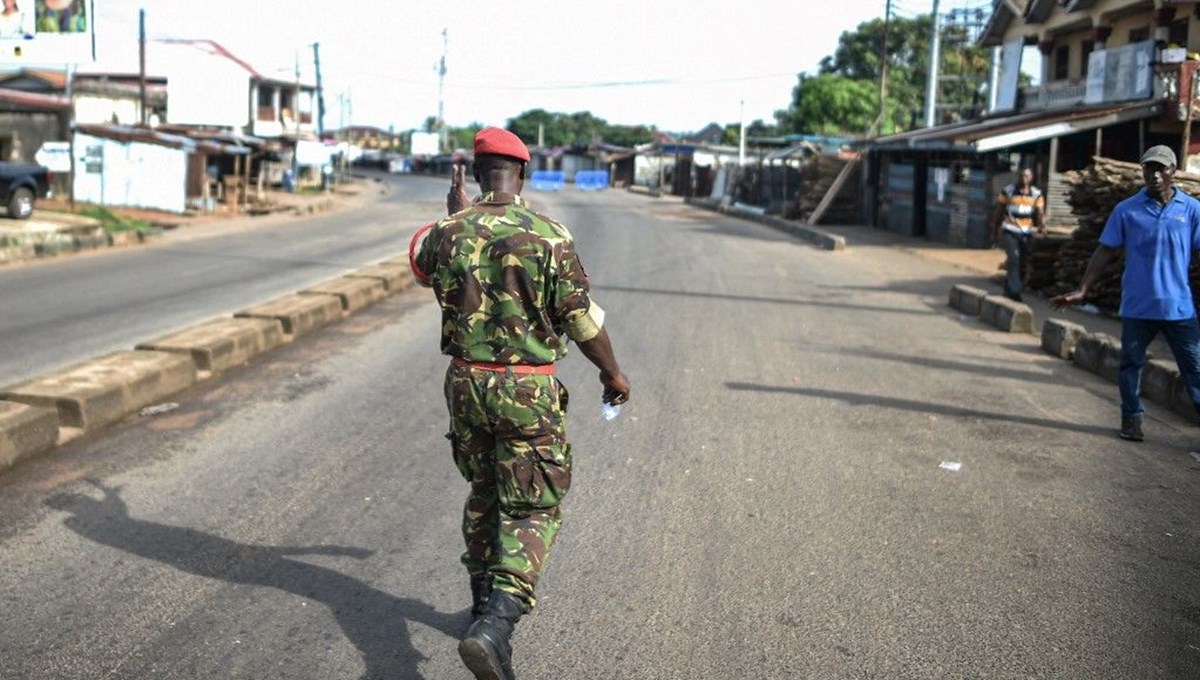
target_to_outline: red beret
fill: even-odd
[[[530,155],[526,146],[515,134],[501,128],[493,127],[488,127],[479,131],[474,138],[474,152],[476,156],[488,154],[508,156],[526,162],[530,162]]]

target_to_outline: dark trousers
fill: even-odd
[[[1004,291],[1007,297],[1019,298],[1023,291],[1025,273],[1029,259],[1030,244],[1032,238],[1032,234],[1020,234],[1005,230],[1002,235],[1004,247],[1007,255]]]
[[[1200,326],[1195,316],[1189,319],[1173,321],[1123,318],[1118,384],[1121,400],[1121,413],[1123,417],[1139,416],[1144,412],[1140,398],[1140,384],[1142,370],[1146,363],[1147,349],[1157,334],[1162,332],[1174,356],[1187,392],[1194,405],[1200,405]]]

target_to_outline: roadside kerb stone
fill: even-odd
[[[319,294],[302,295],[298,294],[290,294],[269,302],[236,313],[234,318],[254,318],[277,319],[290,340],[303,336],[344,317],[341,299],[335,295]]]
[[[976,317],[980,316],[983,300],[988,296],[987,292],[979,288],[963,284],[956,284],[951,288],[949,296],[949,306],[969,316]]]
[[[397,263],[382,263],[365,267],[345,275],[349,278],[370,278],[382,280],[386,291],[390,294],[406,289],[412,282],[412,276],[411,271],[407,263],[401,265]]]
[[[124,350],[4,389],[0,398],[35,406],[56,408],[60,426],[89,431],[111,424],[143,407],[161,402],[164,398],[191,387],[197,381],[195,364],[190,356],[178,353],[136,350]]]
[[[1066,360],[1072,359],[1078,341],[1087,331],[1082,325],[1060,319],[1048,319],[1043,323],[1041,338],[1041,345],[1044,351],[1053,356]]]
[[[1173,370],[1174,381],[1170,406],[1171,410],[1190,422],[1199,424],[1197,409],[1187,391],[1187,385],[1178,371],[1177,367],[1171,362],[1170,366]],[[1161,363],[1169,364],[1165,359]]]
[[[56,444],[59,432],[58,414],[56,408],[40,407],[9,401],[0,401],[0,470],[10,467],[18,461],[51,448]]]
[[[255,318],[221,318],[184,329],[152,341],[138,344],[136,349],[182,353],[190,355],[201,373],[198,377],[202,379],[244,364],[256,356],[283,344],[285,340],[282,323],[277,319]]]
[[[1073,356],[1073,361],[1076,365],[1115,383],[1119,369],[1120,340],[1112,336],[1104,333],[1085,333],[1078,339]]]
[[[342,277],[337,279],[333,279],[299,291],[299,295],[332,295],[337,297],[341,302],[342,309],[347,313],[352,313],[387,297],[384,282],[377,278]]]
[[[986,323],[1006,332],[1013,333],[1033,333],[1033,319],[1032,310],[1025,304],[1016,302],[1002,296],[990,295],[984,298],[980,307],[980,318]]]
[[[823,249],[836,251],[846,249],[845,237],[828,233],[813,226],[796,221],[772,216],[766,216],[760,219],[768,225],[786,232],[817,245]]]
[[[1179,372],[1173,361],[1157,359],[1152,359],[1147,362],[1142,371],[1141,386],[1141,394],[1146,399],[1169,409],[1173,409],[1176,398],[1176,385],[1179,380]],[[1191,404],[1185,392],[1183,399],[1190,408]],[[1195,416],[1194,409],[1191,416]]]
[[[685,199],[688,204],[701,209],[705,209],[759,222],[788,233],[815,244],[825,250],[840,251],[846,249],[846,241],[843,236],[829,233],[815,226],[797,221],[762,214],[757,210],[739,205],[726,206],[708,199],[693,199]]]

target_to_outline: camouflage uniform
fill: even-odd
[[[603,311],[591,301],[587,277],[566,227],[529,209],[519,195],[489,191],[468,208],[436,223],[415,256],[418,280],[433,287],[442,311],[441,352],[464,361],[513,367],[550,365],[567,354],[567,339],[582,343],[598,335],[603,322]],[[571,454],[564,430],[568,398],[567,390],[553,375],[520,373],[518,369],[488,370],[453,360],[447,372],[444,389],[450,416],[450,438],[455,464],[472,486],[465,506],[462,526],[466,549],[461,559],[472,577],[490,576],[492,588],[512,593],[528,607],[535,605],[534,590],[561,522],[560,504],[571,485]]]

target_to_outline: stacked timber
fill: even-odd
[[[1065,173],[1069,187],[1068,201],[1078,222],[1070,240],[1060,246],[1054,270],[1054,283],[1042,290],[1047,295],[1056,295],[1074,290],[1081,281],[1089,261],[1098,244],[1100,235],[1112,211],[1118,203],[1140,191],[1144,187],[1140,164],[1096,157],[1087,169]],[[1114,312],[1119,308],[1121,293],[1121,276],[1124,264],[1123,257],[1119,255],[1107,268],[1092,290],[1089,301],[1106,312]],[[1200,175],[1180,172],[1175,175],[1175,187],[1193,196],[1200,196]],[[1196,290],[1200,281],[1200,271],[1194,264],[1191,270],[1192,288]]]
[[[786,208],[784,216],[789,219],[807,220],[821,202],[846,164],[853,161],[823,154],[815,154],[805,163],[802,170],[801,187],[797,194],[794,202]],[[860,223],[861,202],[859,173],[855,172],[842,186],[833,201],[820,218],[818,223],[834,225],[848,225]]]

